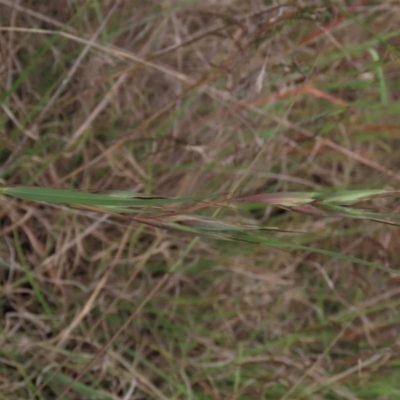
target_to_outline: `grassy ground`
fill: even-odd
[[[394,1],[247,1],[229,0],[111,1],[89,0],[54,2],[0,0],[0,177],[2,185],[24,185],[95,192],[130,189],[144,195],[177,197],[218,195],[212,199],[268,193],[362,189],[395,189],[399,187],[400,127],[400,5]],[[359,399],[392,400],[400,398],[400,311],[399,274],[378,268],[399,270],[398,227],[367,220],[306,215],[269,206],[240,207],[225,204],[196,210],[196,215],[217,217],[219,221],[277,228],[291,232],[266,232],[264,237],[292,243],[292,248],[200,237],[140,224],[91,209],[19,200],[2,195],[0,214],[0,399]],[[375,199],[368,204],[377,211],[396,214],[400,205],[396,199]],[[299,245],[323,251],[300,249]]]

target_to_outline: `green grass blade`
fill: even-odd
[[[371,48],[368,49],[368,50],[373,60],[377,63],[376,70],[376,74],[378,79],[380,90],[381,103],[383,104],[387,104],[388,102],[388,94],[385,79],[383,70],[382,65],[380,62],[380,58],[378,53],[375,49]]]
[[[367,261],[340,253],[328,250],[322,249],[301,245],[296,244],[284,241],[277,239],[265,238],[261,236],[249,235],[245,235],[242,237],[238,237],[239,240],[245,240],[254,243],[262,244],[267,245],[273,247],[284,248],[296,250],[302,250],[309,251],[321,254],[327,256],[362,265],[375,268],[386,272],[391,273],[398,275],[400,274],[400,272],[393,269],[382,266],[378,264]]]
[[[395,196],[399,195],[400,191],[379,189],[374,190],[357,190],[343,191],[326,194],[316,197],[316,202],[327,203],[331,204],[344,205],[351,205],[356,203],[360,201],[370,200],[374,198],[383,197]]]
[[[79,205],[84,205],[104,207],[122,207],[120,206],[132,207],[160,206],[191,201],[202,200],[210,196],[199,196],[182,198],[140,197],[134,197],[134,192],[132,192],[132,198],[120,197],[116,197],[115,195],[97,194],[88,193],[70,190],[42,188],[40,187],[18,186],[14,187],[6,187],[0,188],[1,193],[25,200]]]

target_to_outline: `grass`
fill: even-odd
[[[398,66],[400,9],[395,5],[365,1],[311,2],[305,8],[289,1],[285,6],[259,2],[224,1],[116,2],[84,1],[60,4],[0,1],[1,97],[0,128],[0,260],[1,270],[0,293],[0,399],[398,399],[399,263],[398,238],[398,168],[399,88]]]

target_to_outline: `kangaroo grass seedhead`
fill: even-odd
[[[0,188],[0,193],[25,200],[53,203],[61,203],[77,207],[88,208],[95,211],[110,213],[115,216],[132,215],[123,217],[140,223],[170,231],[213,239],[254,243],[283,248],[289,248],[301,250],[311,250],[327,255],[333,255],[351,261],[356,261],[361,264],[376,267],[394,273],[398,272],[362,260],[334,253],[297,245],[264,236],[262,232],[289,232],[278,228],[267,228],[256,225],[242,224],[229,221],[187,213],[187,210],[195,211],[206,207],[205,199],[216,196],[200,196],[177,198],[173,198],[150,196],[144,196],[134,192],[116,191],[106,194],[95,194],[69,190],[22,186],[9,186]],[[399,195],[400,191],[383,190],[366,190],[342,191],[330,193],[306,192],[295,192],[256,194],[233,199],[216,201],[208,203],[209,207],[219,207],[231,203],[246,203],[265,204],[308,215],[323,217],[343,217],[370,220],[395,225],[399,224],[393,220],[398,219],[399,214],[386,214],[357,209],[348,206],[379,197],[394,197]],[[174,204],[186,204],[195,201],[202,201],[201,207],[183,207],[178,210],[171,211],[170,206]]]
[[[378,190],[364,190],[342,191],[330,193],[306,192],[295,192],[277,193],[257,194],[238,198],[234,201],[241,203],[247,203],[266,204],[293,211],[303,214],[325,217],[344,217],[371,220],[378,222],[382,222],[389,223],[388,219],[398,219],[400,214],[391,214],[372,212],[365,210],[348,207],[358,203],[377,198],[390,197],[397,197],[400,193],[400,191],[394,190],[376,189]],[[390,221],[391,224],[396,225],[396,221]]]

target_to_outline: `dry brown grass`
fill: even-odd
[[[398,188],[399,96],[400,7],[396,1],[214,1],[72,1],[57,2],[0,0],[0,178],[5,183],[94,191],[131,190],[162,196],[188,196],[218,193],[232,195],[331,188]],[[0,350],[0,399],[398,399],[399,323],[399,276],[312,252],[282,250],[250,244],[230,244],[198,239],[122,221],[87,210],[29,203],[3,197],[0,212],[1,313]],[[312,218],[267,208],[244,212],[222,209],[221,215],[232,221],[242,220],[308,233],[292,237],[293,241],[349,255],[395,269],[399,268],[398,229],[365,221]],[[380,60],[374,63],[369,48],[376,50]]]

